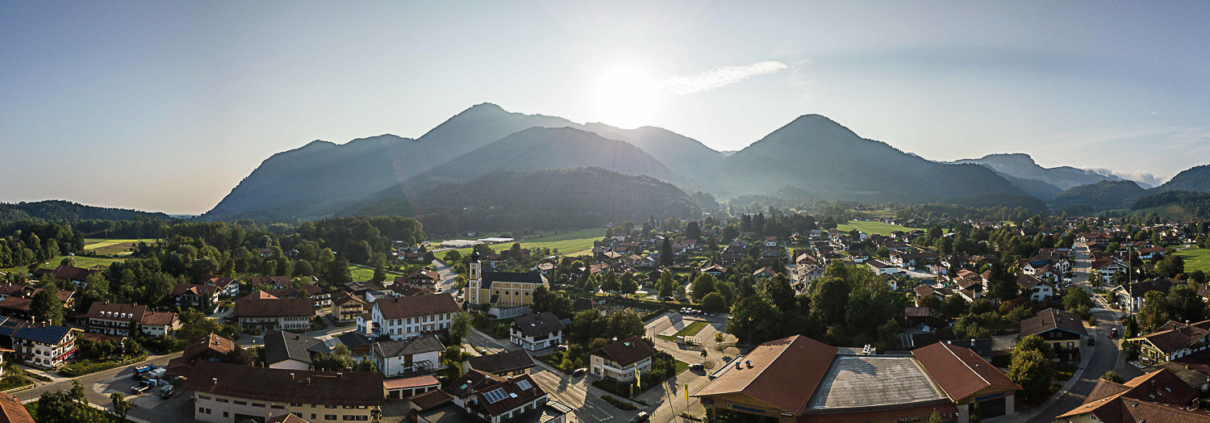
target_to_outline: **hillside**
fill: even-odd
[[[1144,195],[1148,192],[1133,181],[1102,181],[1097,183],[1073,187],[1054,197],[1050,202],[1057,208],[1064,208],[1082,206],[1087,206],[1094,210],[1102,210],[1128,207],[1139,197]]]
[[[898,150],[882,142],[865,139],[823,116],[806,115],[775,131],[741,151],[725,158],[713,181],[716,190],[728,194],[768,192],[787,184],[834,199],[905,202],[916,203],[999,194],[1019,195],[1023,192],[988,168],[970,164],[958,165],[933,162]]]
[[[368,214],[414,211],[428,233],[455,233],[466,229],[487,230],[509,230],[517,228],[556,229],[596,227],[628,220],[643,221],[651,216],[688,217],[696,206],[691,198],[679,188],[651,177],[626,175],[599,168],[554,169],[524,171],[512,170],[497,171],[463,183],[446,183],[422,194],[407,196],[397,187],[381,193],[376,203],[365,208],[349,210],[347,214]]]
[[[1063,190],[1051,184],[1041,180],[1019,178],[1005,173],[997,172],[997,174],[1009,181],[1013,185],[1029,195],[1044,200],[1048,200],[1060,194]]]
[[[647,175],[668,182],[682,182],[684,178],[671,171],[662,163],[636,147],[625,142],[603,138],[598,134],[571,128],[544,128],[536,127],[523,130],[456,158],[441,165],[421,176],[408,182],[411,191],[424,191],[433,184],[465,182],[489,173],[507,170],[568,169],[587,167],[597,167],[616,172],[631,175]]]
[[[165,220],[172,220],[169,215],[162,213],[145,212],[128,209],[106,208],[86,205],[60,200],[45,200],[47,201],[12,203],[0,203],[0,222],[38,219],[43,220],[62,221],[101,220],[132,220],[138,218],[151,218]]]
[[[1169,214],[1183,214],[1188,218],[1205,219],[1210,218],[1210,193],[1193,191],[1173,190],[1153,194],[1141,197],[1136,200],[1131,208],[1137,211],[1150,209],[1155,210],[1164,210]]]
[[[1105,176],[1086,170],[1067,166],[1052,168],[1045,168],[1037,164],[1029,155],[1021,153],[1012,153],[1008,154],[991,154],[978,159],[967,159],[955,161],[954,163],[972,163],[989,167],[999,172],[1016,178],[1038,180],[1059,188],[1063,190],[1082,185],[1093,184],[1105,180],[1122,180],[1115,176]]]
[[[1175,191],[1179,190],[1184,191],[1210,192],[1210,165],[1201,165],[1183,171],[1179,173],[1166,183],[1154,189],[1156,192]]]
[[[590,123],[583,125],[582,129],[596,133],[605,138],[625,141],[646,152],[664,164],[674,172],[691,178],[715,168],[723,161],[724,154],[708,147],[696,140],[662,128],[646,126],[631,130],[620,129],[601,123]]]

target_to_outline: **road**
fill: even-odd
[[[182,398],[179,392],[172,399],[162,400],[156,395],[146,394],[132,397],[130,388],[136,384],[132,376],[131,367],[147,364],[166,365],[170,359],[178,357],[182,354],[179,352],[167,355],[150,357],[141,362],[79,377],[74,379],[66,379],[40,385],[14,394],[21,402],[36,401],[42,393],[63,390],[70,390],[74,381],[79,381],[85,389],[88,402],[111,410],[109,395],[113,392],[122,392],[137,406],[129,412],[129,416],[149,422],[164,423],[187,423],[194,422],[191,416],[184,413],[191,406],[187,399]]]
[[[571,407],[575,418],[572,422],[585,422],[589,423],[625,421],[637,414],[639,410],[628,411],[620,410],[600,398],[606,392],[591,386],[592,376],[572,376],[554,368],[535,358],[536,367],[530,370],[530,374],[537,384],[553,398]],[[510,343],[497,341],[474,329],[463,341],[465,350],[474,354],[468,346],[473,346],[489,354],[520,348]],[[549,349],[530,354],[538,356],[549,354]]]
[[[457,274],[452,267],[439,260],[433,260],[431,263],[431,268],[439,274],[440,279],[435,285],[435,289],[439,292],[448,292],[456,296],[456,278]]]
[[[726,313],[711,317],[699,317],[685,318],[686,325],[691,320],[701,320],[710,323],[695,336],[703,343],[701,348],[683,345],[662,339],[656,335],[673,325],[672,319],[683,318],[679,314],[668,313],[669,319],[657,318],[646,325],[646,335],[654,340],[656,348],[669,354],[679,361],[692,364],[710,362],[714,370],[724,364],[729,357],[725,357],[724,353],[718,349],[715,340],[715,333],[724,333],[727,317]],[[699,390],[709,383],[708,373],[713,370],[696,371],[686,370],[667,382],[660,388],[652,390],[639,397],[649,403],[659,404],[651,414],[651,422],[658,423],[681,421],[678,417],[683,412],[698,416],[705,415],[705,409],[697,398],[686,400],[684,390],[687,384],[690,395]],[[726,334],[726,341],[734,342],[734,338]],[[706,357],[700,356],[703,349],[708,353]]]
[[[1091,392],[1102,374],[1107,371],[1112,370],[1120,373],[1127,381],[1143,374],[1137,367],[1124,364],[1119,347],[1119,339],[1111,339],[1107,336],[1111,328],[1117,328],[1119,334],[1125,334],[1124,328],[1119,323],[1119,313],[1109,308],[1101,296],[1093,295],[1094,300],[1097,304],[1092,313],[1096,320],[1096,328],[1090,330],[1096,344],[1092,351],[1092,356],[1080,378],[1069,391],[1039,411],[1032,421],[1052,421],[1059,415],[1080,405]],[[1088,283],[1090,263],[1087,247],[1081,243],[1077,243],[1072,253],[1075,267],[1073,282],[1077,285],[1091,291],[1092,287]]]

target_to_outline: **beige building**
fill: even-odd
[[[538,272],[483,272],[478,253],[473,251],[469,268],[469,277],[465,295],[466,303],[478,307],[489,306],[489,313],[500,318],[509,318],[529,314],[533,290],[538,286],[549,286],[545,276]]]
[[[624,382],[635,380],[636,371],[641,374],[650,370],[655,349],[640,337],[631,337],[619,340],[593,351],[590,353],[591,373],[604,379],[611,379]]]
[[[376,372],[323,372],[261,368],[199,360],[185,385],[185,389],[195,391],[194,418],[200,421],[216,423],[237,423],[249,420],[261,421],[291,413],[310,422],[332,421],[349,422],[378,421],[385,398],[382,375]]]

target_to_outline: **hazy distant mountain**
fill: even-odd
[[[1077,186],[1065,191],[1051,200],[1056,209],[1079,206],[1087,206],[1094,210],[1100,210],[1124,208],[1129,208],[1136,199],[1147,194],[1147,190],[1139,186],[1135,181],[1103,181],[1092,184]]]
[[[936,163],[898,150],[882,142],[864,139],[847,128],[820,115],[805,115],[768,135],[745,149],[725,158],[720,170],[714,173],[715,189],[731,194],[768,192],[787,184],[812,192],[835,198],[859,200],[890,200],[915,203],[989,195],[1023,195],[1022,191],[989,169],[978,165]]]
[[[1033,179],[1027,179],[1015,177],[1006,173],[995,172],[1000,176],[1004,178],[1027,194],[1034,197],[1044,200],[1048,200],[1063,192],[1063,190],[1055,186],[1044,181]]]
[[[1106,180],[1122,180],[1118,177],[1102,175],[1091,171],[1067,166],[1051,168],[1045,168],[1037,164],[1029,155],[1021,153],[1012,153],[1010,154],[991,154],[978,159],[967,159],[955,161],[954,163],[973,163],[987,166],[997,171],[1017,178],[1039,180],[1064,190],[1075,186],[1091,184]]]
[[[347,213],[353,215],[414,214],[423,222],[426,233],[449,234],[469,229],[486,230],[509,230],[521,228],[537,229],[599,226],[626,221],[642,221],[652,216],[674,216],[687,218],[696,206],[691,198],[679,188],[651,177],[626,175],[598,168],[580,168],[575,169],[520,171],[510,170],[493,172],[463,183],[441,185],[422,194],[407,196],[400,188],[392,188],[380,194],[374,203]]]
[[[685,179],[671,171],[665,165],[642,150],[626,142],[605,138],[595,133],[572,128],[544,128],[536,127],[520,131],[449,161],[408,182],[411,189],[423,191],[430,183],[465,182],[485,174],[504,170],[566,169],[589,167],[598,167],[607,170],[630,175],[647,175],[668,182],[681,182]]]
[[[1160,192],[1179,190],[1202,192],[1210,192],[1210,165],[1201,165],[1183,171],[1179,173],[1166,183],[1154,189],[1155,191]]]
[[[703,172],[708,172],[718,166],[725,156],[696,140],[662,128],[646,126],[631,130],[620,129],[601,123],[584,124],[581,129],[597,133],[606,138],[625,141],[646,152],[664,164],[674,172],[690,177],[694,177]]]
[[[129,209],[108,208],[85,205],[67,201],[57,200],[44,200],[46,201],[11,203],[0,203],[0,222],[37,219],[56,221],[109,220],[132,220],[138,218],[152,218],[164,220],[172,219],[168,214],[153,212],[146,212]]]

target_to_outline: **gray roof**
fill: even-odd
[[[385,357],[395,357],[409,355],[413,355],[430,352],[440,352],[445,348],[440,341],[435,335],[426,335],[404,340],[381,341],[377,343],[375,348],[379,349]]]
[[[513,327],[517,328],[523,335],[530,337],[535,337],[557,332],[564,329],[564,325],[556,315],[549,311],[538,314],[530,314],[518,317],[513,322]]]
[[[945,394],[926,374],[913,357],[847,356],[837,355],[832,363],[824,380],[817,389],[809,404],[809,409],[820,410],[865,407],[871,408],[948,403]]]
[[[311,363],[311,354],[331,352],[324,341],[307,336],[282,331],[268,334],[264,336],[265,346],[265,357],[267,364],[271,365],[291,359],[306,363]]]
[[[468,358],[467,361],[473,369],[493,374],[511,372],[516,371],[535,366],[534,361],[527,351],[523,350],[508,351],[490,355]]]
[[[534,283],[545,283],[545,278],[541,273],[535,272],[483,272],[482,277],[482,288],[486,289],[491,287],[491,284],[496,281],[505,282]]]

